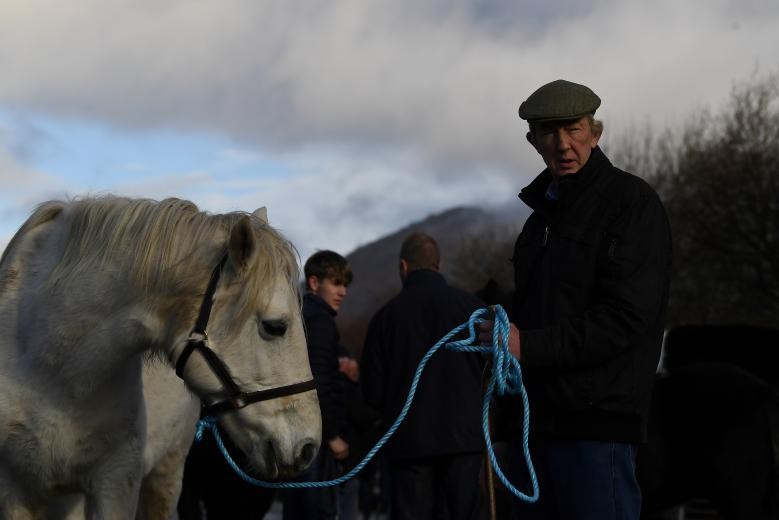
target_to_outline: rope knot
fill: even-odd
[[[521,370],[519,362],[510,352],[509,347],[510,329],[511,325],[507,313],[500,305],[494,307],[495,319],[493,325],[493,333],[492,348],[494,371],[493,377],[496,381],[496,391],[498,395],[512,394],[517,395],[521,393],[523,388]]]
[[[510,323],[507,313],[499,304],[492,308],[495,314],[493,322],[491,346],[482,345],[478,340],[477,326],[486,320],[483,316],[490,311],[485,308],[479,309],[472,313],[467,324],[469,336],[461,340],[446,343],[446,349],[463,352],[479,352],[492,355],[493,360],[492,379],[497,395],[513,394],[518,396],[522,391],[523,385],[520,365],[518,361],[509,351]]]

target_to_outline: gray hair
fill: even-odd
[[[594,118],[594,113],[592,113],[587,115],[587,118],[592,129],[595,133],[601,134],[604,129],[604,125],[602,121]]]
[[[593,132],[600,134],[604,129],[604,125],[602,121],[598,119],[595,119],[594,113],[590,113],[585,116],[587,119]],[[528,122],[530,134],[534,133],[536,128],[537,122],[529,121]]]

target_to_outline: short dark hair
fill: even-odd
[[[349,285],[352,280],[352,271],[346,259],[336,252],[329,250],[322,250],[315,253],[309,257],[304,266],[304,273],[306,280],[306,284],[308,284],[308,279],[313,276],[320,280],[327,278],[331,279],[337,284]]]
[[[409,270],[423,269],[438,270],[440,262],[440,252],[436,241],[430,236],[421,232],[415,232],[405,238],[402,244],[400,254],[400,258],[407,262]]]

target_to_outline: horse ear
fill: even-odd
[[[254,253],[256,249],[256,241],[254,231],[248,217],[243,216],[234,224],[230,232],[229,247],[229,257],[236,270],[241,270],[246,266]]]
[[[252,214],[260,220],[266,224],[268,224],[267,209],[267,207],[263,206],[264,207],[257,208]]]

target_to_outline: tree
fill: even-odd
[[[506,225],[493,228],[480,234],[475,234],[468,237],[460,243],[453,256],[451,277],[451,284],[478,294],[490,304],[499,303],[505,306],[510,300],[510,293],[513,288],[513,265],[511,261],[513,254],[516,237],[520,230],[519,225]]]
[[[657,140],[648,132],[624,142],[615,155],[615,162],[633,171],[643,172],[663,198],[671,223],[674,242],[674,268],[669,316],[671,322],[776,324],[779,310],[779,83],[774,74],[735,86],[728,104],[718,114],[704,113],[691,119],[681,131],[666,131]]]

